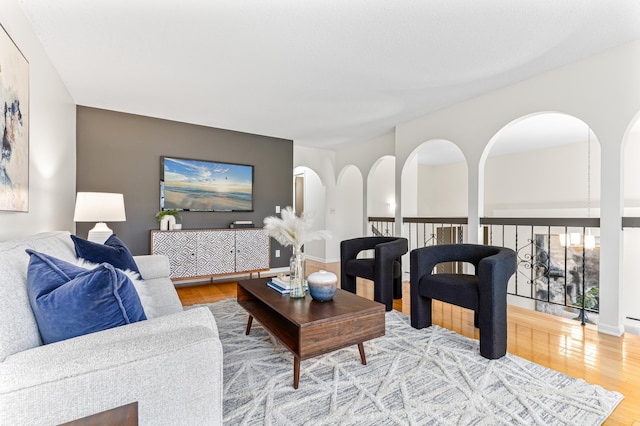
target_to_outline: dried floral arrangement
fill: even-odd
[[[311,241],[330,238],[330,233],[325,230],[312,230],[313,222],[313,218],[311,214],[303,212],[301,216],[297,216],[291,207],[289,206],[281,210],[281,218],[274,216],[268,217],[264,219],[264,229],[267,234],[275,239],[281,244],[285,246],[293,246],[296,251],[299,251],[303,245]]]

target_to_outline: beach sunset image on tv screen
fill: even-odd
[[[163,185],[163,194],[161,194],[161,208],[194,211],[253,211],[252,197],[253,183],[253,166],[200,160],[185,159],[170,157],[162,157]]]

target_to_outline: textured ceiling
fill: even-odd
[[[302,145],[330,148],[380,135],[398,123],[640,38],[640,0],[304,0],[20,0],[40,39],[77,104],[290,139]]]

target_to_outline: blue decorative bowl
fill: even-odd
[[[307,281],[310,295],[315,300],[323,302],[332,300],[337,288],[337,276],[333,273],[322,270],[311,274],[307,277]]]

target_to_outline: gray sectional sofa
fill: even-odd
[[[71,262],[75,260],[75,251],[69,232],[49,232],[22,239],[0,243],[0,425],[54,425],[80,418],[132,402],[137,401],[140,425],[222,425],[222,349],[215,320],[208,308],[199,308],[183,311],[169,275],[169,262],[164,256],[138,256],[134,258],[145,281],[141,299],[150,319],[50,344],[43,345],[27,294],[27,272],[29,257],[24,250],[30,248]]]

